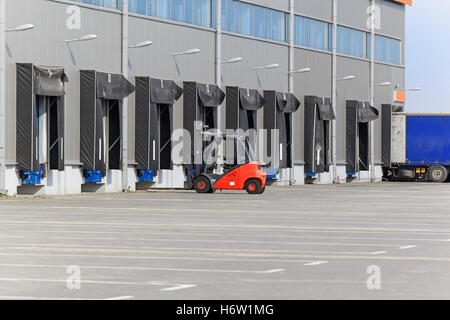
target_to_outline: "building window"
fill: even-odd
[[[171,0],[171,19],[175,21],[184,21],[184,13],[183,0]]]
[[[330,24],[328,23],[313,19],[300,16],[295,16],[295,32],[294,39],[296,45],[317,49],[324,50],[329,50],[332,48],[328,45],[330,44],[329,37]]]
[[[203,24],[202,23],[202,0],[194,0],[194,24],[199,25]]]
[[[193,1],[191,0],[189,1],[185,1],[184,6],[184,22],[192,24],[193,22],[193,11],[194,13]]]
[[[286,27],[287,23],[288,15],[284,12],[234,0],[222,0],[222,25],[224,26],[224,30],[241,34],[278,41],[286,42],[288,38],[287,33],[288,31]]]
[[[267,8],[265,8],[264,11],[264,36],[266,39],[270,39],[271,37],[271,10]]]
[[[254,35],[253,30],[253,8],[254,6],[247,4],[243,4],[243,28],[242,33],[250,36]]]
[[[375,60],[382,62],[385,62],[399,65],[401,62],[400,53],[401,41],[396,39],[391,38],[379,35],[375,35]],[[367,50],[366,51],[366,57],[370,60],[371,52],[371,34],[367,32],[366,41],[367,45],[366,46]]]
[[[147,9],[146,0],[136,0],[136,11],[137,13],[145,15]]]
[[[337,36],[338,38],[337,44],[338,43],[337,49],[338,53],[357,57],[364,58],[364,50],[365,32],[354,29],[341,26],[338,26]]]
[[[92,5],[121,10],[122,8],[122,0],[73,0],[71,1]]]
[[[156,16],[160,18],[169,19],[170,11],[170,1],[168,0],[156,0]]]
[[[230,31],[233,31],[237,33],[242,33],[242,3],[237,1],[235,1],[234,4],[234,29]]]
[[[128,8],[130,12],[144,15],[153,16],[160,18],[189,23],[212,28],[215,28],[216,24],[215,13],[216,15],[216,0],[129,0]],[[71,0],[77,2],[110,8],[122,10],[122,0]],[[227,2],[225,0],[221,3]]]
[[[155,11],[156,5],[156,0],[147,0],[147,15],[151,16],[155,16],[156,14],[156,9]]]
[[[264,8],[255,6],[254,9],[254,25],[253,30],[255,38],[256,37],[264,37],[264,23],[263,21],[264,17],[263,13],[263,9]]]
[[[224,3],[226,7],[224,11],[223,9],[223,12],[226,12],[226,16],[224,20],[222,21],[226,21],[226,30],[230,31],[234,31],[234,5],[233,0],[225,0],[221,2]]]

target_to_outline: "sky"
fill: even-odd
[[[406,9],[406,40],[405,44],[406,88],[422,87],[422,91],[416,92],[409,92],[407,96],[406,111],[411,112],[450,112],[450,0],[413,0],[413,6]]]

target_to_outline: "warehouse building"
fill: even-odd
[[[404,105],[405,61],[405,5],[411,5],[411,0],[137,0],[0,0],[2,15],[0,23],[0,82],[0,113],[1,191],[11,195],[19,193],[68,194],[86,191],[114,192],[139,188],[183,188],[186,180],[185,156],[169,158],[169,151],[181,137],[170,136],[178,128],[193,129],[185,122],[199,117],[223,131],[227,128],[240,128],[240,119],[231,110],[246,115],[246,125],[261,129],[280,129],[281,139],[274,149],[280,160],[275,174],[279,184],[288,184],[378,181],[382,178],[381,104]],[[226,95],[210,105],[197,96],[213,87]],[[204,111],[191,117],[190,113],[202,107]],[[261,106],[261,95],[268,106]],[[245,114],[238,108],[248,108]]]

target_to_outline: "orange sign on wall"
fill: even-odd
[[[398,2],[412,6],[412,0],[395,0],[393,1]]]
[[[404,91],[394,91],[394,101],[397,102],[405,103],[406,101],[406,92]]]

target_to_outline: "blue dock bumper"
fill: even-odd
[[[139,182],[153,182],[154,180],[154,171],[152,170],[139,170],[138,173],[139,178]]]
[[[86,183],[101,183],[102,181],[102,171],[92,170],[88,170],[87,173],[85,180]]]
[[[267,168],[266,175],[267,179],[275,179],[277,178],[278,170],[277,168]]]
[[[25,171],[23,172],[24,176],[24,180],[23,178],[22,183],[24,185],[37,185],[41,183],[41,169],[39,172],[31,171]]]

